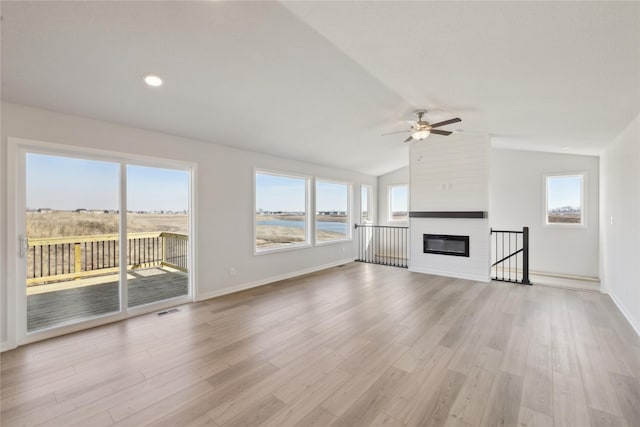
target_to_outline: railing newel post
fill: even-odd
[[[532,285],[529,279],[529,227],[523,227],[523,275],[522,284]]]

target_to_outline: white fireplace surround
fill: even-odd
[[[490,282],[490,227],[488,218],[490,143],[488,135],[474,134],[455,134],[444,138],[433,138],[424,143],[413,144],[410,149],[410,250],[409,271],[487,282]],[[423,253],[423,234],[436,234],[465,235],[469,236],[469,257]]]
[[[409,271],[466,279],[484,282],[490,282],[490,255],[489,222],[487,218],[410,218],[410,225],[411,243]],[[423,234],[438,234],[465,235],[469,236],[469,257],[453,256],[438,254],[423,253]]]

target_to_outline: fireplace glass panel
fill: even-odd
[[[423,253],[430,253],[457,256],[462,256],[469,257],[469,236],[440,235],[423,234]]]

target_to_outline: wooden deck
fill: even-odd
[[[608,296],[597,293],[493,282],[481,283],[414,273],[404,269],[361,263],[355,263],[180,307],[179,311],[164,317],[150,314],[21,347],[1,354],[1,426],[187,426],[339,426],[456,427],[515,426],[569,427],[640,426],[640,340]]]
[[[30,332],[63,324],[75,320],[84,319],[119,311],[119,286],[117,275],[110,275],[105,277],[91,279],[92,283],[88,281],[68,282],[58,289],[48,292],[33,293],[27,296],[27,327]],[[188,279],[187,274],[169,269],[156,267],[128,272],[128,307],[133,307],[188,294]],[[67,284],[73,285],[70,289]]]

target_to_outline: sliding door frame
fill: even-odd
[[[7,349],[37,341],[117,321],[167,308],[192,302],[197,300],[196,275],[197,257],[196,246],[196,224],[197,165],[194,163],[154,157],[53,143],[20,138],[8,137],[7,162],[8,167],[7,194],[7,300]],[[120,258],[120,311],[90,318],[76,323],[31,332],[27,332],[26,257],[21,256],[21,234],[26,232],[26,153],[39,154],[109,162],[119,164],[119,238]],[[188,295],[130,308],[128,306],[127,261],[127,165],[181,170],[189,173],[189,183],[188,224],[189,231],[188,248]]]

